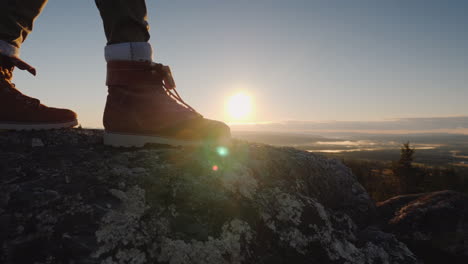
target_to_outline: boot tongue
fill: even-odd
[[[24,61],[17,57],[9,57],[10,60],[14,67],[15,66],[21,70],[26,70],[30,73],[35,76],[36,74],[36,69]]]

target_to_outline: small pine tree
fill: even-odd
[[[400,150],[400,158],[398,162],[398,166],[401,168],[405,168],[410,169],[412,168],[412,163],[414,160],[415,149],[410,146],[410,142],[409,141],[405,143],[404,143]]]
[[[421,174],[419,170],[413,166],[414,157],[415,153],[415,149],[411,147],[410,142],[405,142],[402,146],[400,150],[400,159],[394,163],[393,167],[393,171],[394,175],[399,183],[399,192],[402,194],[414,193],[420,191],[421,184],[423,183],[423,179]]]

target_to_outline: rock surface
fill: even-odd
[[[468,263],[468,196],[454,191],[442,191],[438,192],[410,195],[398,196],[377,204],[379,213],[383,218],[384,226],[384,230],[395,234],[399,240],[403,241],[418,255],[423,259],[425,263]]]
[[[236,141],[227,149],[210,146],[189,149],[155,146],[143,149],[114,149],[102,145],[102,131],[75,129],[43,132],[0,132],[0,263],[200,263],[419,263],[414,254],[393,235],[384,232],[371,224],[376,214],[374,203],[349,170],[338,161],[290,148],[279,148]]]

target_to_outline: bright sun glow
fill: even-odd
[[[252,101],[251,96],[248,95],[244,93],[239,93],[230,97],[227,103],[227,111],[230,117],[235,120],[243,120],[247,119],[252,111]]]

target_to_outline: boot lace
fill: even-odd
[[[14,100],[19,101],[25,106],[36,108],[40,106],[40,101],[37,99],[27,96],[22,93],[16,88],[15,84],[11,82],[13,75],[13,69],[15,68],[8,68],[0,67],[0,77],[1,89],[2,91],[10,94],[13,95]]]
[[[162,73],[163,79],[163,87],[165,92],[170,98],[191,111],[201,117],[202,115],[196,111],[196,110],[183,100],[179,94],[176,89],[176,85],[171,71],[169,66],[164,65],[159,63],[152,63],[152,69],[158,71],[156,72]]]

